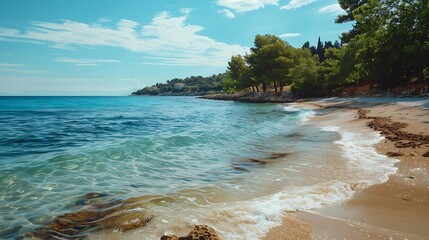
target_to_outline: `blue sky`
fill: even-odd
[[[207,76],[225,71],[231,55],[247,53],[252,45],[255,34],[273,34],[281,37],[295,47],[301,47],[306,40],[315,45],[320,35],[322,41],[337,40],[341,33],[351,28],[351,24],[335,24],[334,19],[341,11],[336,0],[146,0],[90,0],[51,0],[35,1],[15,0],[11,1],[0,1],[0,95],[126,95],[140,88],[177,77],[181,78],[194,75]]]

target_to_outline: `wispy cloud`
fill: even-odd
[[[0,72],[6,72],[22,74],[41,74],[48,73],[47,71],[33,70],[29,70],[17,68],[4,68],[0,67]]]
[[[286,33],[282,34],[278,37],[283,38],[289,38],[298,37],[302,35],[301,33]]]
[[[204,35],[199,34],[204,28],[198,25],[193,25],[186,23],[187,16],[172,17],[168,12],[162,12],[151,19],[151,23],[138,28],[139,23],[129,20],[124,19],[120,20],[114,28],[101,25],[93,25],[69,20],[59,23],[32,21],[30,27],[24,31],[20,31],[16,29],[0,28],[0,39],[38,41],[52,44],[51,47],[66,49],[84,46],[104,46],[121,48],[135,52],[140,52],[159,57],[172,58],[178,59],[178,63],[189,65],[225,66],[230,56],[235,54],[244,53],[247,48],[237,45],[233,45],[217,41]],[[88,65],[92,63],[80,63]]]
[[[0,41],[5,42],[9,42],[24,43],[41,44],[46,44],[43,42],[39,41],[27,40],[23,39],[9,38],[0,37]],[[0,33],[1,33],[3,29],[6,29],[0,27]]]
[[[286,5],[281,7],[280,9],[287,10],[288,10],[301,7],[317,1],[318,0],[292,0]]]
[[[263,8],[267,5],[278,5],[278,0],[218,0],[216,1],[217,5],[231,9],[235,11],[236,12],[244,12],[253,11],[258,9]]]
[[[66,44],[56,43],[57,44],[53,44],[48,47],[59,49],[73,51],[77,50],[76,49],[76,48]]]
[[[345,13],[345,11],[340,7],[341,6],[337,3],[329,5],[323,7],[318,10],[319,13],[331,13],[335,15]]]
[[[219,10],[218,13],[220,13],[226,18],[231,19],[235,18],[235,14],[231,11],[227,9],[221,9],[223,10]]]
[[[77,66],[97,66],[99,62],[100,63],[120,63],[122,62],[118,60],[106,59],[90,59],[74,58],[60,57],[55,59],[55,62],[59,62],[70,63],[74,64]]]
[[[25,65],[21,64],[9,63],[0,63],[0,73],[10,73],[29,74],[37,74],[46,73],[46,71],[32,70],[24,69]]]
[[[141,64],[148,65],[170,66],[190,66],[195,65],[194,63],[199,60],[199,57],[190,57],[186,59],[179,57],[146,57],[146,61],[141,62]],[[207,59],[206,61],[208,65],[212,65],[214,66],[218,64],[217,60],[215,59]]]
[[[21,67],[25,66],[23,64],[7,63],[0,63],[0,68],[14,68]]]

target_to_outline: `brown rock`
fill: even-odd
[[[366,115],[368,111],[358,110],[358,114],[359,118],[370,119],[372,120],[366,124],[367,126],[377,131],[380,131],[382,135],[383,135],[389,140],[393,142],[396,148],[417,148],[428,143],[429,143],[429,135],[420,134],[416,134],[403,131],[399,130],[408,126],[408,124],[400,122],[392,122],[389,117],[369,117]]]
[[[220,237],[219,237],[214,229],[206,225],[196,225],[192,231],[186,236],[182,237],[179,237],[179,240],[220,240]]]
[[[164,235],[164,236],[161,237],[160,240],[178,240],[178,239],[175,235],[169,236]]]
[[[99,198],[107,196],[106,194],[98,193],[88,193],[83,196],[82,197],[82,198],[87,199]]]
[[[86,239],[86,233],[89,231],[98,230],[115,229],[122,232],[145,226],[153,219],[153,216],[148,216],[141,212],[129,212],[125,211],[130,207],[124,201],[120,200],[104,199],[102,194],[95,193],[91,193],[84,196],[84,198],[100,198],[101,201],[94,202],[87,202],[82,211],[71,212],[55,217],[52,221],[30,233],[24,236],[35,237],[43,239]]]
[[[146,226],[154,217],[155,216],[152,216],[146,217],[144,213],[140,212],[125,212],[115,216],[113,216],[101,221],[98,225],[101,230],[111,229],[115,229],[121,232],[123,232],[140,227]]]
[[[239,171],[250,171],[244,168],[239,166],[231,165],[232,168]]]
[[[422,155],[424,157],[429,157],[429,149],[427,152]]]
[[[389,157],[393,157],[404,156],[404,154],[403,153],[395,152],[388,152],[385,154]]]
[[[288,153],[274,153],[269,157],[269,159],[273,159],[276,160],[274,159],[284,158],[288,156],[290,154]]]
[[[196,225],[192,231],[187,235],[186,236],[177,238],[177,237],[173,235],[171,236],[163,236],[159,239],[164,240],[220,240],[220,238],[214,229],[206,225]]]
[[[263,160],[259,159],[249,158],[248,161],[254,163],[258,164],[263,165],[268,163],[268,161]]]
[[[367,113],[369,113],[369,110],[362,109],[358,109],[358,116],[360,119],[364,119],[367,118]]]

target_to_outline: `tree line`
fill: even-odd
[[[132,93],[132,95],[161,95],[167,93],[175,94],[179,95],[184,94],[194,94],[199,95],[219,93],[222,91],[222,85],[221,81],[225,76],[225,72],[220,74],[214,75],[207,77],[197,76],[193,76],[182,79],[176,78],[169,80],[165,83],[158,83],[154,85],[146,87],[137,91]]]
[[[308,41],[300,48],[295,48],[275,35],[257,35],[254,40],[254,45],[246,55],[233,55],[228,63],[228,69],[222,81],[223,89],[227,94],[244,89],[250,89],[254,91],[265,91],[272,90],[276,92],[283,91],[285,85],[290,85],[293,92],[300,97],[328,96],[342,87],[358,84],[371,84],[379,88],[387,88],[416,81],[429,79],[429,9],[428,0],[339,0],[340,6],[345,10],[346,14],[338,16],[335,22],[342,23],[350,21],[354,22],[352,30],[341,35],[341,45],[338,41],[322,43],[319,37],[317,46],[310,46]]]

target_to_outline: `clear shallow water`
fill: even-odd
[[[354,162],[338,162],[338,154],[347,155],[346,148],[360,152],[359,144],[363,143],[365,148],[376,142],[379,136],[369,135],[360,136],[342,132],[337,128],[322,129],[311,124],[303,125],[304,120],[315,113],[311,111],[296,109],[276,104],[251,104],[204,100],[188,97],[2,97],[0,104],[0,230],[23,226],[13,236],[23,234],[47,223],[55,216],[72,211],[78,197],[90,192],[98,192],[120,200],[133,199],[132,211],[140,211],[156,217],[148,226],[125,236],[130,239],[156,239],[166,232],[176,232],[183,227],[194,224],[209,224],[229,239],[258,238],[271,226],[279,223],[282,211],[312,208],[341,201],[352,195],[350,184],[363,183],[379,180],[392,171],[390,162],[386,162],[387,167],[382,171],[373,168],[374,173]],[[374,152],[364,152],[360,157],[369,161],[381,158]],[[111,230],[91,236],[95,238],[105,238],[104,234],[118,234]],[[362,143],[354,142],[360,137]]]

